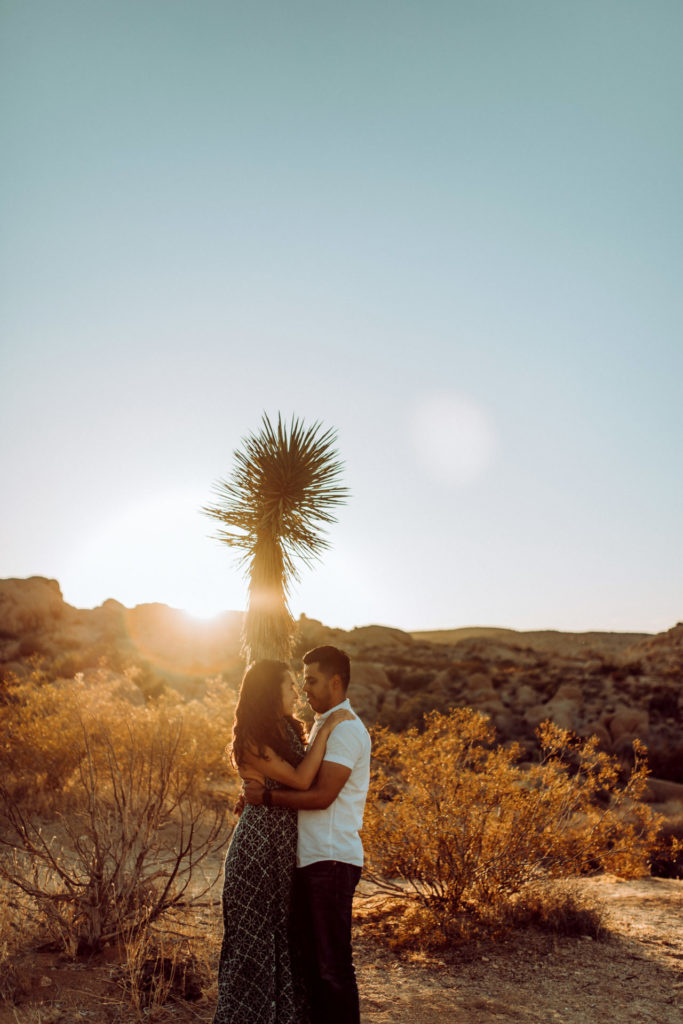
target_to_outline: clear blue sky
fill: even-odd
[[[0,576],[56,576],[69,602],[86,608],[113,596],[129,605],[154,600],[203,612],[244,606],[245,584],[197,508],[212,499],[212,483],[230,471],[233,450],[266,410],[335,426],[353,497],[330,534],[334,549],[293,593],[292,609],[344,627],[375,621],[413,629],[478,624],[525,628],[661,630],[683,618],[683,230],[682,5],[678,2],[510,2],[209,2],[182,0],[5,0],[0,6],[0,99],[2,123],[0,297],[2,322]]]

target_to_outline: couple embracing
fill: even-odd
[[[303,724],[294,715],[298,694],[291,672],[284,662],[258,661],[244,673],[233,728],[232,758],[244,782],[245,804],[226,856],[223,898],[224,936],[219,967],[218,1000],[214,1024],[360,1024],[359,1003],[351,950],[351,911],[353,895],[361,874],[364,853],[359,835],[369,781],[371,738],[346,697],[350,676],[349,657],[334,646],[321,646],[304,655],[304,691],[316,718],[307,744]]]

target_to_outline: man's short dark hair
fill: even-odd
[[[323,645],[310,650],[303,655],[303,661],[304,665],[318,664],[322,672],[329,677],[336,674],[341,678],[345,691],[348,687],[350,679],[350,659],[345,652],[331,645]]]

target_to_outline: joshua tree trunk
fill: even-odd
[[[281,543],[271,535],[261,535],[258,540],[249,574],[248,605],[243,627],[243,646],[248,663],[265,658],[287,662],[290,658],[294,627],[294,621],[288,607],[284,579],[284,561]]]

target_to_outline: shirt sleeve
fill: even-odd
[[[362,740],[352,721],[346,721],[338,724],[333,731],[328,739],[323,760],[343,765],[349,769],[353,769],[362,751]]]

